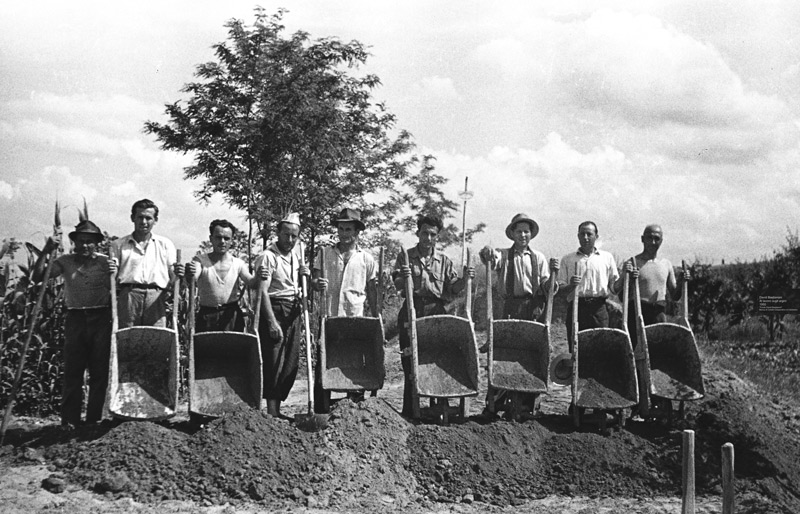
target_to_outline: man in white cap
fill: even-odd
[[[101,421],[108,380],[110,345],[112,324],[110,302],[110,274],[117,270],[114,261],[97,252],[99,243],[105,238],[97,225],[87,219],[79,223],[69,235],[74,244],[74,252],[60,256],[52,264],[50,278],[64,276],[64,297],[67,310],[64,329],[64,370],[61,407],[61,425],[73,427],[80,423],[83,398],[84,373],[88,368],[89,376],[88,388],[89,392],[85,423],[95,423]],[[60,245],[60,235],[56,238],[49,238],[45,246],[42,257],[36,262],[35,275],[38,280],[43,273],[45,258],[52,250]]]
[[[316,291],[324,291],[328,296],[328,308],[330,316],[362,317],[365,312],[364,306],[366,302],[372,314],[377,316],[377,269],[374,257],[367,251],[359,247],[358,242],[359,235],[365,228],[360,211],[354,209],[344,208],[332,222],[337,229],[339,242],[324,254],[325,262],[321,262],[321,254],[317,255],[312,272],[312,285]]]
[[[172,267],[176,261],[176,248],[168,238],[151,233],[158,220],[159,210],[155,203],[147,199],[143,199],[134,203],[131,209],[131,220],[134,224],[134,233],[121,237],[110,244],[110,254],[116,260],[119,269],[118,278],[120,289],[118,296],[118,307],[119,327],[144,326],[166,327],[166,311],[165,296],[166,290],[175,277]]]
[[[261,319],[259,326],[259,334],[262,353],[264,382],[263,397],[266,401],[268,413],[273,416],[280,416],[280,404],[287,398],[296,378],[299,358],[298,323],[301,314],[300,293],[300,276],[309,274],[303,258],[304,245],[299,244],[300,224],[299,214],[291,213],[280,221],[276,227],[277,239],[257,259],[255,265],[257,269],[264,268],[265,286],[263,292]]]
[[[502,318],[534,321],[542,314],[546,301],[546,293],[550,285],[550,272],[559,270],[559,260],[554,258],[548,261],[542,252],[531,249],[529,245],[539,232],[539,225],[526,214],[520,213],[513,217],[505,232],[506,236],[514,242],[510,248],[496,250],[488,245],[481,250],[480,256],[483,263],[490,262],[497,271],[503,305]]]

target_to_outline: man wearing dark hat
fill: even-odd
[[[413,282],[413,301],[415,312],[417,318],[445,313],[445,296],[458,294],[465,288],[466,276],[474,277],[475,271],[471,265],[465,266],[463,277],[459,278],[451,259],[435,249],[439,234],[443,228],[443,223],[437,216],[423,215],[417,219],[417,233],[418,242],[415,247],[408,250],[409,263],[404,263],[402,254],[398,256],[393,273],[394,286],[405,296],[405,282],[410,275]],[[404,393],[402,415],[409,417],[413,416],[412,403],[412,385],[410,375],[412,370],[411,353],[411,343],[408,328],[408,308],[406,299],[398,314],[399,341],[402,356],[401,361],[405,376]]]
[[[155,203],[147,199],[142,199],[133,204],[130,218],[134,225],[134,232],[111,242],[110,253],[117,263],[119,269],[118,278],[120,289],[118,296],[118,315],[120,328],[135,326],[151,326],[166,327],[165,291],[175,277],[172,269],[176,260],[176,250],[170,239],[151,233],[158,220],[159,210]]]
[[[280,404],[287,398],[295,380],[298,369],[300,347],[297,336],[299,332],[297,326],[301,314],[300,293],[300,276],[310,274],[304,263],[304,245],[299,242],[300,226],[299,214],[291,213],[280,221],[277,226],[277,239],[256,259],[255,268],[265,270],[261,318],[259,333],[263,362],[263,393],[268,413],[273,416],[280,416]]]
[[[510,248],[496,250],[489,246],[484,247],[479,254],[484,263],[491,262],[492,268],[497,270],[503,305],[502,318],[534,321],[542,314],[546,300],[546,293],[549,287],[550,271],[559,271],[559,259],[547,260],[542,252],[530,249],[529,243],[539,232],[539,224],[525,214],[519,213],[513,217],[505,232],[506,236],[514,242]]]
[[[325,262],[321,260],[322,255],[318,253],[312,272],[312,285],[315,290],[326,292],[328,300],[328,314],[333,316],[359,317],[364,316],[364,303],[368,303],[371,313],[377,316],[377,273],[375,260],[370,253],[359,247],[358,242],[359,235],[365,228],[360,211],[354,209],[344,208],[332,222],[337,229],[339,242],[324,254]]]
[[[64,297],[67,310],[65,323],[64,368],[61,409],[62,426],[76,426],[80,421],[83,402],[83,386],[84,370],[89,370],[89,393],[86,417],[86,423],[100,422],[102,415],[108,379],[111,330],[110,287],[110,274],[116,271],[115,263],[97,251],[99,243],[104,240],[104,235],[92,221],[84,220],[79,223],[69,235],[74,244],[74,252],[60,256],[52,264],[50,277],[64,276]],[[60,245],[59,237],[48,239],[42,257],[36,265],[36,277],[43,273],[45,258],[51,250]]]

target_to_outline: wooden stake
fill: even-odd
[[[683,444],[682,453],[683,457],[682,466],[682,514],[695,514],[695,477],[694,454],[694,438],[695,432],[692,430],[684,430],[682,440]]]
[[[722,458],[721,463],[723,499],[722,514],[733,514],[735,511],[735,495],[734,472],[734,447],[732,443],[727,443],[722,446]]]

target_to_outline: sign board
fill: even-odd
[[[770,290],[758,296],[757,301],[757,312],[761,314],[795,314],[800,313],[800,289],[783,289],[781,290]]]

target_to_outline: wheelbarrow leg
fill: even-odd
[[[493,387],[489,385],[487,393],[487,403],[486,408],[489,413],[494,414],[496,413],[495,406],[495,391]]]
[[[469,415],[470,403],[470,399],[467,397],[461,397],[460,401],[459,410],[459,414],[462,421],[467,421]]]
[[[371,390],[370,393],[370,397],[377,397],[378,391],[379,390]]]
[[[437,400],[441,410],[440,418],[442,425],[449,425],[449,402],[447,398],[441,398]]]
[[[679,420],[683,420],[682,421],[686,419],[685,414],[685,401],[681,400],[679,403],[678,416]]]

